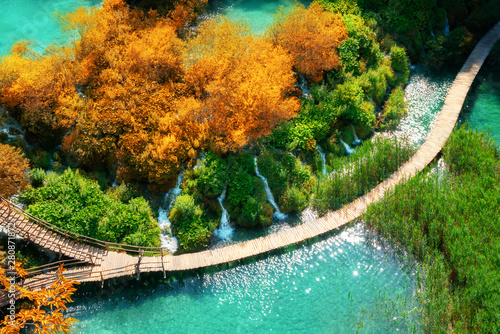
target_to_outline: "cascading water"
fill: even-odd
[[[9,140],[21,140],[27,148],[29,146],[25,138],[25,132],[22,128],[20,124],[16,122],[13,118],[9,117],[8,117],[5,122],[0,129],[0,133],[5,133],[5,134]]]
[[[222,213],[220,221],[220,224],[217,230],[215,230],[214,235],[220,239],[225,240],[229,239],[233,236],[234,232],[233,228],[230,224],[230,218],[228,213],[223,204],[226,194],[226,187],[218,198],[218,200],[222,209]]]
[[[161,240],[161,246],[166,249],[170,251],[172,254],[176,252],[179,246],[177,238],[172,235],[171,224],[168,217],[177,197],[181,192],[180,186],[182,182],[183,178],[183,173],[180,173],[177,178],[177,181],[175,187],[169,190],[166,194],[164,198],[164,203],[165,207],[160,207],[159,212],[158,222],[162,231],[160,236]]]
[[[307,80],[301,74],[300,78],[300,82],[297,85],[299,86],[303,93],[303,97],[309,99],[313,98],[312,97],[310,90],[307,83]]]
[[[323,150],[319,144],[317,145],[317,149],[321,157],[322,163],[322,171],[323,175],[327,175],[326,164],[325,152]]]
[[[362,142],[357,136],[355,129],[353,125],[351,125],[351,126],[353,133],[354,137],[354,141],[352,143],[353,146],[358,146],[362,144]]]
[[[287,215],[283,213],[280,211],[278,206],[275,201],[272,193],[269,187],[267,180],[264,176],[259,173],[257,162],[257,158],[256,155],[254,159],[255,165],[255,169],[256,175],[262,179],[264,183],[265,190],[267,195],[267,199],[270,203],[275,209],[274,217],[279,220],[283,220],[287,218]]]
[[[345,149],[345,153],[346,155],[350,155],[354,152],[353,151],[347,143],[345,143],[340,137],[340,142],[344,145]]]
[[[449,23],[447,13],[445,16],[445,23],[444,32],[445,36],[449,36],[448,35],[450,31],[449,27]]]

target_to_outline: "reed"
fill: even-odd
[[[421,295],[424,332],[437,333],[453,332],[494,333],[500,332],[500,213],[500,159],[495,144],[488,134],[469,129],[466,126],[454,131],[444,148],[443,157],[448,166],[447,171],[441,173],[427,169],[403,185],[396,187],[393,193],[369,208],[364,218],[368,226],[377,229],[383,236],[401,244],[422,262],[423,270]]]
[[[324,212],[331,210],[337,210],[346,204],[363,195],[373,188],[379,183],[387,178],[409,159],[413,152],[413,150],[404,139],[377,137],[370,141],[366,141],[353,155],[343,158],[336,158],[331,161],[332,168],[332,172],[325,177],[320,179],[314,189],[314,205],[319,211]]]

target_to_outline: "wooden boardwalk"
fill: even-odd
[[[161,272],[182,271],[215,266],[259,255],[313,238],[339,228],[360,217],[370,204],[382,198],[386,191],[393,189],[395,185],[414,176],[417,172],[423,170],[436,156],[441,150],[454,128],[467,94],[474,79],[496,41],[500,39],[500,21],[490,32],[481,39],[458,74],[451,87],[435,124],[426,141],[406,163],[388,179],[378,185],[368,193],[336,211],[329,212],[323,218],[263,237],[220,248],[189,254],[174,256],[169,255],[143,256],[140,250],[138,257],[123,253],[94,248],[72,242],[33,227],[22,217],[17,217],[18,213],[7,215],[4,206],[0,208],[0,225],[6,226],[12,219],[17,220],[17,232],[23,237],[22,229],[26,229],[27,238],[47,248],[87,262],[88,265],[67,270],[64,275],[69,278],[74,278],[81,282],[99,281],[122,276],[137,275],[141,273],[154,271]],[[50,285],[56,278],[55,273],[50,272],[26,279],[22,285],[27,288],[36,290]],[[87,255],[92,258],[93,264],[86,260]]]

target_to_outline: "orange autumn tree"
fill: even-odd
[[[325,11],[318,3],[314,2],[307,9],[302,5],[296,5],[287,11],[283,8],[278,12],[274,23],[270,26],[266,32],[266,36],[273,44],[281,46],[293,56],[294,60],[294,67],[297,72],[306,76],[309,81],[316,82],[321,80],[324,72],[337,68],[340,64],[340,59],[338,55],[337,50],[340,45],[348,36],[347,28],[343,22],[340,14]]]
[[[74,88],[74,74],[68,58],[68,49],[49,49],[44,56],[35,54],[32,50],[32,45],[26,42],[20,42],[13,46],[11,52],[0,60],[0,106],[9,110],[12,115],[17,118],[24,128],[37,135],[50,137],[54,133],[62,133],[64,127],[72,123],[82,105],[79,97]]]
[[[29,170],[29,161],[23,155],[20,149],[9,145],[0,143],[0,195],[7,198],[23,190],[29,183],[29,178],[28,174]]]
[[[253,140],[269,134],[278,123],[294,117],[301,106],[298,98],[286,96],[294,89],[293,59],[280,46],[276,46],[263,39],[254,37],[245,25],[223,19],[219,21],[210,21],[203,24],[197,36],[188,41],[185,59],[186,67],[186,82],[195,92],[195,97],[186,98],[186,104],[192,106],[192,113],[202,123],[207,125],[211,142],[215,147],[224,151],[238,149]]]
[[[69,333],[71,324],[77,320],[71,317],[65,318],[62,311],[67,310],[66,305],[68,302],[72,302],[71,296],[76,290],[73,285],[80,284],[73,279],[66,279],[63,274],[64,270],[62,263],[57,272],[58,279],[49,287],[34,292],[13,284],[6,276],[6,264],[4,260],[8,258],[1,257],[0,261],[2,264],[0,267],[0,283],[8,293],[17,290],[20,294],[20,298],[27,298],[33,302],[33,307],[20,310],[12,316],[6,315],[4,320],[0,321],[1,331],[2,334],[18,334],[21,329],[30,328],[34,333],[41,334],[57,332]],[[14,270],[22,279],[28,274],[21,266],[21,262],[16,262]]]
[[[82,69],[81,85],[85,87],[86,103],[76,125],[64,140],[63,148],[85,164],[92,164],[99,160],[109,165],[118,164],[118,179],[123,180],[145,180],[155,183],[165,183],[177,173],[183,160],[189,159],[190,152],[202,141],[203,126],[192,117],[178,110],[178,100],[189,92],[183,82],[184,72],[182,57],[183,42],[177,37],[175,29],[167,20],[160,19],[154,12],[147,14],[129,8],[123,1],[113,0],[94,13],[80,11],[67,16],[68,29],[77,29],[83,36],[75,48],[79,65]]]
[[[134,7],[140,8],[146,12],[153,10],[158,11],[161,15],[165,15],[169,19],[171,24],[177,31],[182,30],[185,26],[194,22],[198,16],[208,4],[208,0],[127,0],[127,3]]]

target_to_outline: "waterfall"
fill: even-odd
[[[353,146],[358,146],[362,144],[362,141],[358,138],[356,133],[355,130],[354,126],[351,123],[351,127],[353,132],[354,137],[354,141],[352,143]]]
[[[172,236],[171,223],[168,217],[177,197],[181,192],[180,186],[184,177],[182,172],[177,176],[177,181],[175,187],[169,190],[165,195],[163,203],[164,207],[160,207],[158,221],[159,225],[162,230],[160,237],[161,239],[161,246],[171,252],[172,254],[176,252],[179,246],[178,241],[176,237]]]
[[[0,129],[0,133],[5,133],[5,134],[9,140],[20,139],[27,146],[25,147],[29,147],[29,146],[25,138],[25,132],[22,128],[20,124],[11,117],[6,118],[6,123],[4,123]],[[11,123],[12,124],[7,124],[7,122]]]
[[[325,154],[321,147],[320,147],[318,143],[317,148],[317,149],[321,157],[322,163],[322,171],[323,175],[327,175],[326,165],[326,161]]]
[[[226,187],[218,198],[218,200],[222,209],[222,213],[219,227],[214,233],[218,238],[224,240],[229,239],[233,236],[234,231],[233,227],[230,224],[230,219],[229,215],[227,211],[224,207],[223,205],[223,201],[226,195]]]
[[[346,155],[350,155],[354,152],[353,151],[348,144],[343,141],[341,137],[340,139],[340,141],[344,146],[346,151],[345,153]]]
[[[447,15],[447,14],[446,12],[445,19],[445,23],[444,32],[445,36],[449,36],[448,35],[450,31],[449,27],[449,23]]]
[[[303,93],[303,97],[309,99],[313,98],[312,97],[309,87],[308,88],[307,80],[301,74],[300,78],[300,82],[298,84]]]
[[[201,152],[195,165],[193,168],[193,170],[194,170],[198,169],[201,165],[201,164],[205,159],[206,155],[205,152]]]
[[[256,175],[262,179],[264,183],[265,189],[267,196],[267,198],[270,203],[275,209],[274,217],[279,220],[283,220],[288,216],[280,211],[278,206],[275,201],[272,193],[269,187],[267,180],[264,176],[259,173],[257,162],[257,157],[256,155],[254,159],[255,165],[255,169]]]

